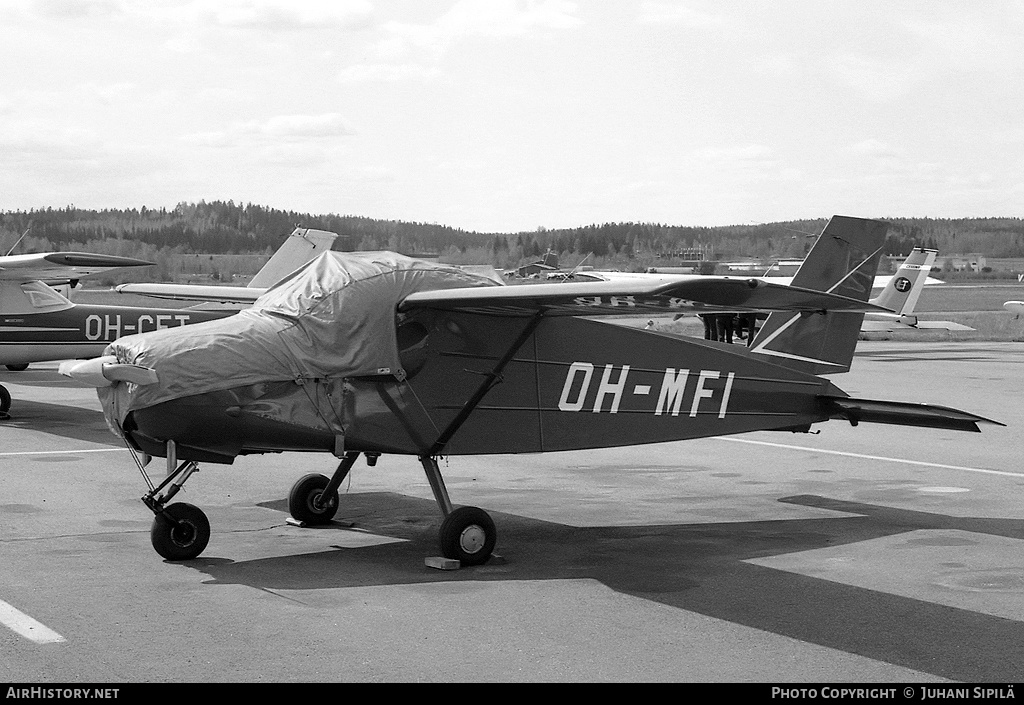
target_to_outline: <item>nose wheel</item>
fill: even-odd
[[[129,446],[133,458],[150,489],[141,499],[155,515],[151,530],[151,542],[157,553],[167,560],[174,561],[190,560],[200,555],[207,546],[211,535],[211,529],[208,517],[197,507],[187,503],[168,504],[190,476],[198,471],[198,465],[191,460],[178,464],[175,441],[167,441],[167,478],[155,487],[145,469],[145,461]]]
[[[209,541],[211,533],[210,524],[207,517],[199,508],[187,503],[176,503],[164,507],[163,511],[155,516],[151,529],[151,542],[157,553],[167,560],[176,561],[193,559],[202,553]]]

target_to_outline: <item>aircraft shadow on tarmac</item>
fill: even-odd
[[[471,580],[480,581],[592,579],[627,594],[811,643],[964,682],[1018,682],[1024,670],[1024,623],[1008,619],[755,565],[745,560],[859,542],[922,529],[950,529],[1024,539],[1024,521],[954,517],[809,496],[783,497],[782,502],[851,513],[842,517],[711,524],[578,528],[506,514],[494,514],[501,531],[497,551],[506,561],[448,572],[424,567],[423,557],[438,554],[434,542],[439,519],[433,502],[390,493],[346,494],[341,514],[362,530],[407,541],[365,547],[236,562],[221,558],[202,557],[185,564],[211,576],[210,584],[240,584],[262,589],[298,590]],[[287,513],[286,501],[262,505]]]
[[[11,418],[0,422],[3,428],[19,428],[29,430],[36,430],[76,440],[116,447],[124,447],[110,431],[107,426],[102,412],[83,408],[79,406],[30,401],[22,399],[17,399],[11,411]]]

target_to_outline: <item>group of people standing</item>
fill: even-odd
[[[719,313],[715,314],[698,314],[703,321],[705,330],[704,338],[708,340],[720,341],[732,344],[734,336],[746,341],[746,346],[750,346],[755,336],[757,328],[757,316],[753,313],[736,314],[728,313]]]

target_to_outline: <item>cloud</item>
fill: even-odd
[[[760,162],[772,159],[772,151],[770,147],[758,144],[750,144],[724,148],[710,148],[701,150],[700,157],[710,162],[720,164],[738,164],[754,162]]]
[[[642,24],[674,25],[697,29],[704,29],[724,26],[726,22],[724,16],[700,11],[679,2],[657,2],[649,0],[641,4],[638,22]]]
[[[387,23],[384,27],[388,35],[380,44],[381,55],[400,56],[414,50],[425,51],[439,55],[445,52],[452,43],[468,38],[518,38],[550,32],[571,30],[583,24],[577,15],[578,8],[575,3],[559,0],[459,0],[446,13],[430,24],[416,24],[396,22]]]
[[[96,142],[81,134],[62,133],[47,135],[21,134],[17,135],[6,134],[0,141],[0,152],[4,154],[3,163],[9,166],[13,164],[37,164],[41,163],[76,164],[96,163],[102,155],[102,150]]]
[[[354,134],[346,128],[339,114],[335,113],[328,113],[316,115],[288,115],[276,116],[261,123],[253,123],[255,131],[269,137],[281,139],[298,139],[345,136]]]
[[[340,115],[336,113],[326,113],[313,115],[278,115],[262,121],[250,121],[236,122],[223,130],[193,133],[182,136],[182,140],[190,144],[213,147],[225,147],[242,146],[256,142],[264,144],[287,142],[293,143],[304,142],[315,142],[354,135],[345,125]]]
[[[45,17],[51,17],[61,19],[78,19],[98,17],[107,17],[120,14],[123,10],[123,3],[119,0],[32,0],[28,8]]]
[[[410,63],[402,64],[380,64],[361,64],[348,67],[340,71],[338,75],[338,80],[343,83],[376,82],[393,82],[405,80],[431,80],[441,75],[439,68]]]
[[[851,148],[855,153],[877,157],[892,157],[899,156],[900,152],[891,145],[883,141],[873,138],[868,138],[852,145]]]
[[[189,22],[204,21],[218,26],[270,30],[309,28],[320,28],[330,26],[350,27],[362,24],[373,11],[373,5],[367,0],[192,0],[188,3],[166,10],[156,9],[152,11]]]
[[[373,47],[377,60],[345,67],[338,72],[338,81],[344,83],[373,82],[392,82],[408,80],[433,80],[442,75],[437,65],[456,43],[469,39],[497,41],[545,36],[574,29],[582,25],[576,3],[565,0],[458,0],[444,13],[429,23],[385,22],[379,26],[380,36]]]

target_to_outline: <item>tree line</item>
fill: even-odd
[[[15,254],[59,250],[85,251],[137,257],[158,263],[152,279],[175,280],[182,274],[175,262],[196,254],[269,256],[296,226],[338,232],[337,250],[390,250],[412,255],[435,255],[452,264],[490,264],[498,268],[511,268],[551,251],[559,253],[563,267],[584,262],[595,267],[637,270],[679,259],[700,250],[706,259],[724,261],[745,258],[774,259],[802,257],[826,223],[826,218],[758,224],[704,227],[632,222],[593,224],[561,229],[538,229],[514,233],[481,233],[433,223],[393,221],[348,215],[303,213],[229,201],[179,203],[175,208],[81,209],[72,206],[0,213],[0,246],[6,254],[13,246]],[[976,253],[995,258],[1024,257],[1024,221],[1018,218],[966,218],[962,219],[892,218],[885,246],[886,255],[905,255],[915,246],[937,249],[941,255]]]

